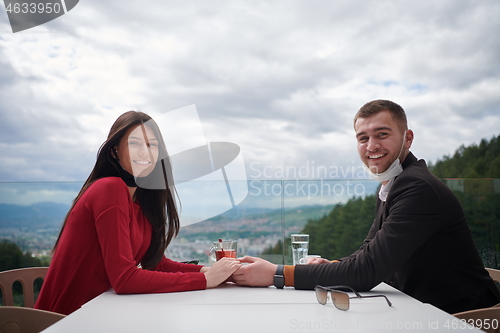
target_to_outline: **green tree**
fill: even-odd
[[[430,164],[431,171],[439,178],[500,178],[500,136],[496,136],[489,141],[482,139],[479,145],[474,144],[468,147],[460,146],[452,157],[444,156],[442,160],[438,160],[435,164]]]
[[[327,215],[315,220],[309,219],[302,232],[306,233],[310,235],[310,244],[309,253],[318,254],[325,258],[334,259],[348,255],[357,250],[365,238],[373,221],[375,210],[375,194],[364,198],[356,198],[350,199],[345,205],[338,205]]]
[[[24,254],[17,244],[10,242],[7,240],[0,240],[0,271],[27,267],[31,267],[48,266],[47,262],[42,262],[39,258],[33,257],[31,253],[27,252]]]
[[[283,252],[284,246],[283,248],[283,243],[280,239],[274,246],[271,245],[266,248],[262,253],[263,254],[282,254]],[[286,238],[285,239],[285,248],[290,247],[291,245],[291,241],[290,237]]]

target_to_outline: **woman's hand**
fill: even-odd
[[[239,285],[250,286],[268,286],[273,285],[274,277],[277,267],[277,265],[260,258],[247,256],[239,259],[242,263],[247,263],[234,273],[232,277],[234,282]]]
[[[206,278],[207,284],[206,288],[213,288],[224,282],[237,270],[241,267],[240,261],[234,258],[229,258],[225,257],[217,261],[204,273]]]

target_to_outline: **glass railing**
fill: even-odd
[[[310,254],[318,254],[330,259],[349,254],[359,246],[366,235],[374,217],[375,197],[379,183],[369,179],[353,180],[337,180],[250,180],[226,184],[219,182],[190,182],[189,186],[177,186],[182,204],[181,222],[183,226],[178,236],[169,246],[167,256],[175,260],[182,261],[197,259],[203,264],[210,264],[208,252],[213,242],[221,239],[238,239],[238,256],[248,255],[261,257],[276,263],[291,264],[289,237],[292,233],[307,232],[310,236]],[[35,256],[48,256],[58,234],[62,221],[83,182],[2,182],[0,186],[0,238],[16,243],[24,252],[28,251]],[[462,204],[473,233],[474,240],[486,267],[500,268],[500,179],[443,179],[445,183],[455,192]]]

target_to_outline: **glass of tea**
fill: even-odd
[[[235,258],[236,258],[237,250],[237,241],[235,240],[225,240],[219,239],[219,241],[214,243],[210,250],[209,256],[213,261],[217,261],[224,257]]]

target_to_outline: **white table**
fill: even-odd
[[[424,304],[383,283],[370,292],[362,292],[361,295],[385,294],[394,305],[390,308],[383,298],[352,299],[349,311],[341,311],[335,308],[329,299],[328,305],[322,305],[317,302],[314,291],[304,291],[287,288],[280,290],[273,287],[265,288],[240,287],[232,284],[226,284],[210,290],[162,294],[118,295],[112,290],[104,293],[86,304],[80,309],[45,330],[44,333],[65,333],[155,332],[274,332],[317,332],[340,331],[367,332],[407,331],[430,332],[447,332],[461,329],[470,332],[482,332],[472,327],[464,324],[454,317],[428,304]]]

